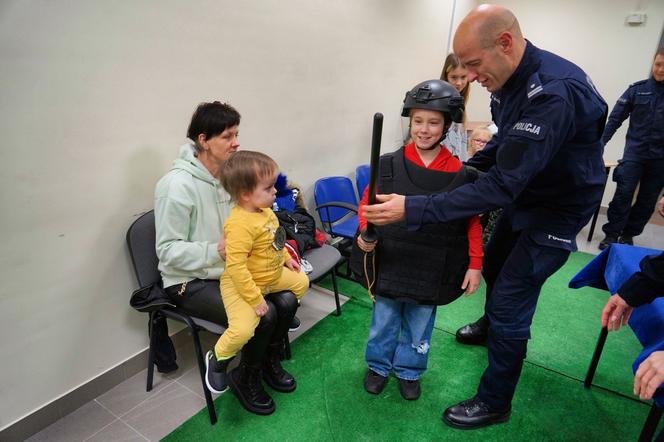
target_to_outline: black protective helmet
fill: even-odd
[[[454,86],[442,80],[436,79],[422,82],[406,93],[402,113],[402,117],[408,117],[411,109],[424,109],[442,112],[445,115],[450,117],[453,122],[459,123],[463,122],[464,102],[463,98],[459,93]]]

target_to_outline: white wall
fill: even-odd
[[[631,83],[647,78],[650,74],[651,63],[664,26],[664,0],[590,0],[586,1],[568,0],[547,1],[541,0],[507,0],[495,2],[512,10],[518,18],[525,36],[538,47],[555,53],[577,64],[588,73],[611,109],[618,98]],[[489,94],[475,82],[471,91],[468,115],[471,120],[491,120],[488,106]],[[606,146],[604,157],[606,161],[614,162],[623,156],[627,120]],[[627,14],[637,11],[647,13],[646,25],[630,26],[624,23]],[[606,207],[614,194],[615,186],[610,179],[606,188],[602,205]]]
[[[129,309],[127,297],[135,285],[124,243],[124,233],[136,215],[152,207],[153,184],[168,168],[183,140],[194,105],[205,100],[227,100],[242,112],[241,141],[244,148],[259,149],[274,156],[288,174],[308,191],[316,177],[350,173],[357,164],[368,161],[373,112],[385,113],[384,149],[392,148],[398,139],[399,109],[405,91],[418,82],[438,75],[445,55],[453,1],[343,0],[332,2],[321,0],[199,1],[6,0],[0,4],[0,131],[2,137],[0,186],[2,250],[0,261],[0,425],[1,429],[146,348],[146,317]]]

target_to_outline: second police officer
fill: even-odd
[[[618,100],[609,116],[601,143],[606,144],[625,120],[630,119],[623,156],[613,174],[613,179],[616,183],[616,189],[607,211],[608,221],[602,228],[606,236],[600,243],[599,248],[604,249],[613,241],[632,245],[632,238],[641,234],[652,214],[658,197],[664,185],[664,48],[660,48],[654,57],[651,78],[632,84]],[[638,185],[638,195],[632,207],[632,201]]]

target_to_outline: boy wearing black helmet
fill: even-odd
[[[430,342],[437,306],[452,302],[463,293],[472,294],[479,286],[482,261],[482,232],[478,217],[427,226],[415,232],[408,231],[404,222],[377,228],[378,241],[370,243],[358,236],[354,251],[353,270],[367,285],[376,297],[365,357],[369,367],[364,382],[365,391],[377,395],[383,390],[391,371],[398,378],[401,395],[408,400],[416,400],[421,394],[419,378],[426,369]],[[440,80],[428,80],[417,85],[405,95],[402,116],[409,117],[411,142],[395,152],[381,156],[378,176],[377,193],[426,194],[447,191],[477,179],[477,171],[466,167],[441,144],[451,123],[463,121],[463,99],[452,85]],[[359,211],[360,229],[364,230],[367,224],[361,210],[368,202],[368,190],[365,189]]]

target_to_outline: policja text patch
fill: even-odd
[[[508,133],[510,135],[523,136],[535,140],[541,140],[545,137],[548,127],[540,122],[536,122],[532,120],[525,119],[517,122],[512,126]]]

